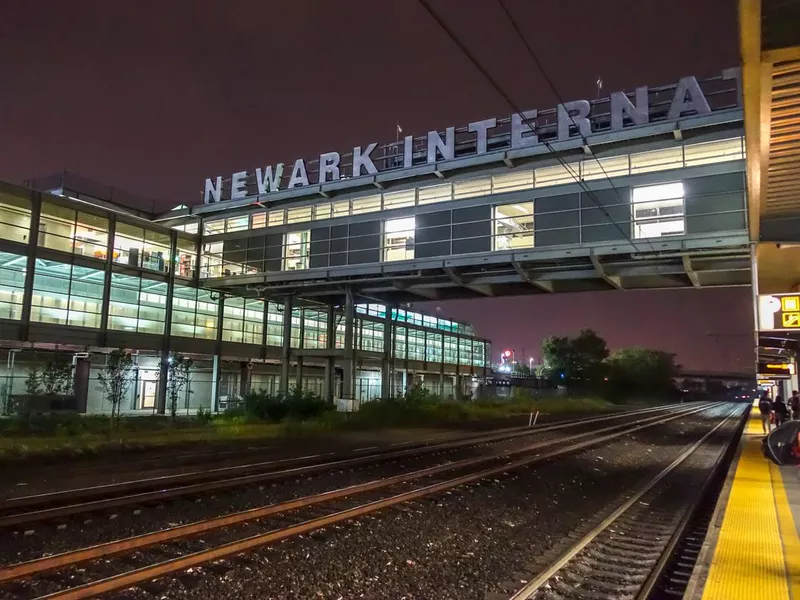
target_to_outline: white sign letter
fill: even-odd
[[[296,159],[289,182],[287,187],[290,189],[300,186],[305,186],[309,184],[308,177],[304,161],[303,159]]]
[[[403,168],[409,168],[413,166],[413,136],[405,136],[404,141],[404,153]]]
[[[496,127],[496,119],[494,118],[484,120],[470,123],[468,127],[468,131],[476,133],[476,154],[487,153],[487,129]]]
[[[256,181],[258,189],[258,194],[262,195],[279,190],[284,167],[284,163],[278,163],[273,174],[272,166],[268,166],[264,169],[258,168],[256,170]]]
[[[222,177],[217,175],[215,182],[212,182],[212,179],[208,178],[205,180],[204,189],[204,198],[203,202],[206,204],[213,203],[221,201],[222,189]]]
[[[370,143],[367,147],[365,152],[362,153],[362,146],[354,147],[353,152],[353,165],[352,169],[353,173],[353,177],[357,177],[361,175],[362,167],[366,169],[367,174],[376,174],[377,170],[370,156],[371,152],[375,150],[377,143]]]
[[[624,115],[627,115],[635,125],[640,125],[647,124],[649,120],[648,88],[645,86],[636,88],[635,94],[636,105],[632,104],[624,92],[615,92],[610,95],[611,129],[615,130],[622,129],[624,125]]]
[[[429,131],[427,137],[427,163],[436,163],[437,153],[441,154],[443,160],[454,159],[455,143],[454,127],[447,127],[446,132],[445,141],[442,141],[441,137],[437,131]]]
[[[534,129],[527,123],[531,123],[535,126],[535,121],[538,115],[538,110],[531,110],[520,113],[515,113],[512,115],[511,134],[511,148],[520,148],[537,144],[539,143],[538,136]]]
[[[589,102],[585,100],[578,100],[558,105],[557,127],[558,129],[558,140],[565,140],[570,138],[570,126],[574,125],[577,126],[579,134],[583,137],[588,137],[591,133],[591,125],[588,117],[591,107]]]
[[[669,110],[667,118],[671,120],[680,118],[683,113],[694,110],[698,114],[704,114],[712,112],[695,77],[682,77],[677,85],[674,97]]]
[[[241,172],[237,172],[232,175],[231,188],[231,200],[246,198],[247,194],[246,184],[247,182],[247,174],[246,170]]]
[[[338,152],[330,152],[320,155],[319,164],[318,183],[322,184],[327,181],[327,174],[330,173],[332,177],[331,181],[338,181],[340,177],[339,162],[340,164],[340,156]]]

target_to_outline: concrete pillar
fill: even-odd
[[[354,399],[355,364],[354,330],[355,314],[355,310],[354,301],[351,288],[346,288],[345,316],[345,329],[344,350],[343,373],[342,398],[347,399]]]
[[[291,297],[287,297],[284,301],[282,358],[279,387],[279,392],[283,394],[288,394],[291,351],[291,335],[292,319],[293,301]]]
[[[87,356],[86,358],[77,358],[74,371],[74,375],[73,388],[76,399],[76,410],[80,413],[87,413],[87,408],[88,396],[90,381],[90,374],[91,360]]]
[[[445,377],[444,370],[445,372],[444,351],[444,336],[442,333],[441,338],[441,347],[442,349],[440,362],[439,367],[439,396],[444,399],[445,393]]]
[[[460,339],[458,335],[456,335],[457,352],[456,355],[455,378],[455,396],[456,400],[461,400],[462,395],[461,388],[461,375],[460,352]]]
[[[325,357],[323,388],[323,400],[333,403],[335,395],[334,383],[335,373],[335,358],[329,355]],[[333,305],[327,307],[326,325],[327,329],[326,342],[326,350],[331,355],[335,349],[336,323],[336,317]]]
[[[239,395],[242,397],[246,396],[250,391],[251,387],[252,363],[244,361],[240,363]]]
[[[391,307],[387,305],[385,308],[385,317],[383,331],[383,339],[384,349],[382,361],[381,380],[381,399],[389,399],[392,395],[392,387],[391,385],[393,372],[392,365],[392,328]]]

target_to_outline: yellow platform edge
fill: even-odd
[[[798,574],[798,538],[782,479],[780,470],[764,457],[761,451],[762,432],[759,411],[753,410],[741,441],[741,452],[738,460],[731,490],[702,596],[703,600],[793,600],[800,600],[800,594],[794,593]]]

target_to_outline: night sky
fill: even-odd
[[[204,177],[317,155],[322,151],[349,151],[354,145],[393,141],[398,121],[407,135],[511,112],[505,103],[414,0],[264,1],[138,0],[132,3],[97,0],[5,2],[0,13],[0,179],[16,182],[65,169],[153,199],[157,209],[199,202]],[[606,91],[670,83],[685,75],[711,76],[738,63],[736,4],[727,0],[674,0],[664,3],[629,0],[566,2],[559,0],[508,0],[508,5],[564,100],[594,97],[596,79],[601,76]],[[606,337],[611,346],[646,345],[676,352],[680,362],[691,369],[744,369],[752,364],[749,289],[737,288],[704,291],[618,292],[495,299],[443,304],[441,313],[474,322],[479,334],[493,339],[495,350],[509,346],[537,357],[542,335],[567,334],[589,325]],[[494,0],[433,0],[433,5],[522,108],[551,108],[557,101]]]

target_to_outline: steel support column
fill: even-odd
[[[323,399],[328,402],[333,402],[335,398],[335,387],[334,383],[335,375],[335,361],[334,356],[325,356],[323,388]],[[326,343],[326,349],[330,355],[335,348],[336,324],[336,317],[333,305],[328,305],[327,308],[326,330],[327,328]]]
[[[104,283],[101,310],[101,322],[100,326],[101,336],[101,345],[106,347],[107,343],[109,312],[113,258],[113,245],[116,227],[116,215],[110,213],[108,221],[108,242],[106,250],[106,258],[104,268]]]
[[[280,393],[284,394],[288,394],[289,386],[290,361],[291,355],[291,333],[292,323],[293,301],[292,297],[286,297],[284,301],[283,330],[282,357],[279,386]]]
[[[87,413],[88,394],[90,385],[90,379],[91,357],[81,358],[76,358],[73,384],[73,388],[76,400],[76,411],[79,413]]]
[[[165,312],[165,327],[164,334],[162,338],[162,346],[160,356],[160,366],[158,384],[158,390],[156,402],[156,413],[165,415],[167,390],[169,361],[169,357],[171,346],[171,328],[174,297],[175,281],[175,275],[172,261],[171,263],[167,283],[168,285]],[[177,231],[171,231],[171,256],[174,256],[177,251]],[[221,328],[221,323],[218,323],[218,328]]]
[[[354,399],[355,364],[354,332],[355,308],[352,290],[348,287],[346,290],[345,315],[344,357],[343,368],[342,398],[349,400]]]
[[[21,315],[21,322],[22,326],[21,337],[22,341],[27,341],[29,337],[29,333],[32,303],[33,297],[33,287],[35,271],[35,264],[41,213],[41,194],[35,191],[31,193],[31,211],[30,224],[26,262],[26,269],[25,286],[23,292],[23,299]]]
[[[384,348],[382,361],[381,378],[381,399],[389,399],[392,395],[391,388],[391,384],[393,373],[391,357],[392,353],[392,320],[391,307],[387,305],[385,308],[385,314],[383,332],[383,340]]]

